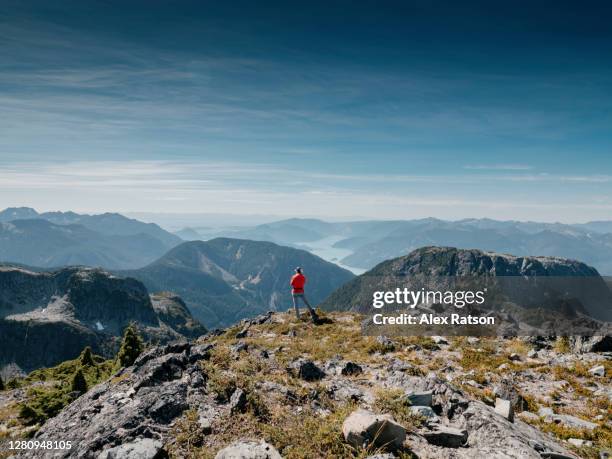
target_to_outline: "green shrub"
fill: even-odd
[[[130,324],[126,329],[123,336],[121,347],[117,356],[120,367],[127,367],[132,365],[144,349],[143,341],[138,332],[133,324]]]
[[[81,369],[78,369],[74,375],[72,379],[71,387],[73,392],[78,392],[83,395],[88,389],[87,383]]]
[[[78,358],[64,362],[54,367],[35,370],[26,377],[9,381],[9,384],[19,387],[25,387],[38,382],[44,382],[44,385],[35,385],[27,390],[26,399],[19,407],[19,417],[24,424],[29,425],[41,424],[51,417],[55,416],[68,404],[72,401],[71,392],[76,391],[82,394],[98,383],[109,378],[112,373],[115,362],[92,354],[85,349]]]
[[[83,351],[81,354],[80,359],[81,365],[86,366],[94,366],[95,364],[92,354],[92,350],[88,345]]]

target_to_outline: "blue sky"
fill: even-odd
[[[270,2],[69,1],[55,2],[3,1],[0,5],[0,206],[27,205],[43,210],[246,213],[291,216],[394,218],[434,217],[446,218],[481,217],[559,221],[610,219],[612,208],[612,32],[609,26],[612,8],[605,3],[547,2],[309,2],[302,5]]]

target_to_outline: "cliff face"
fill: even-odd
[[[328,309],[354,310],[362,312],[371,310],[372,291],[396,286],[415,287],[420,288],[424,282],[435,288],[437,283],[443,282],[445,278],[490,279],[499,284],[504,283],[504,292],[509,295],[509,299],[520,306],[550,306],[550,298],[563,289],[571,298],[580,300],[574,303],[576,311],[585,313],[596,319],[612,321],[612,293],[604,281],[595,269],[581,262],[555,257],[518,257],[510,255],[445,247],[424,247],[414,251],[407,255],[383,262],[364,274],[355,278],[337,290],[325,300],[321,307]],[[535,288],[520,279],[542,279],[542,283]]]
[[[134,322],[147,338],[163,341],[183,336],[194,337],[204,333],[205,329],[193,319],[180,299],[172,296],[151,298],[143,284],[133,279],[116,277],[102,270],[79,267],[67,268],[52,272],[33,272],[22,268],[3,266],[0,270],[0,335],[4,344],[0,348],[0,366],[14,364],[26,371],[74,358],[86,346],[91,346],[94,351],[102,355],[109,355],[115,348],[117,339],[128,324]]]

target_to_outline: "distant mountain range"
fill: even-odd
[[[99,215],[80,215],[73,212],[51,212],[39,214],[32,208],[10,208],[0,212],[0,261],[25,264],[40,267],[56,267],[72,265],[99,266],[108,269],[124,269],[141,267],[156,259],[181,242],[180,238],[164,230],[157,225],[127,218],[119,214],[108,213]]]
[[[456,221],[448,221],[431,218],[417,220],[397,221],[364,221],[332,223],[314,219],[290,219],[247,228],[202,231],[203,238],[215,236],[238,237],[247,239],[271,241],[280,244],[308,248],[315,241],[327,239],[331,241],[330,248],[341,249],[346,254],[337,261],[350,267],[368,269],[385,260],[406,254],[419,247],[431,245],[486,250],[517,255],[557,256],[582,261],[595,267],[601,274],[612,274],[612,222],[605,221],[571,225],[567,224],[508,221],[499,221],[488,219],[468,219]],[[192,232],[190,238],[195,238]]]
[[[424,286],[428,289],[445,290],[450,279],[464,279],[468,282],[486,278],[503,280],[510,288],[501,289],[510,295],[499,304],[509,301],[521,307],[531,306],[539,308],[571,307],[573,313],[580,312],[600,321],[612,321],[612,293],[604,280],[595,269],[583,263],[556,257],[520,257],[477,250],[460,249],[449,247],[423,247],[403,256],[385,261],[340,287],[323,302],[321,307],[330,310],[349,310],[359,312],[372,312],[372,292],[379,290],[392,290],[399,286],[417,290]],[[540,281],[533,284],[521,280],[536,277]],[[491,299],[485,305],[492,303]]]
[[[143,268],[137,270],[121,271],[120,274],[133,277],[141,281],[153,292],[168,290],[179,294],[186,302],[194,317],[210,328],[230,325],[241,319],[271,310],[286,310],[292,306],[289,284],[289,280],[296,266],[302,266],[308,279],[307,295],[313,306],[323,300],[338,287],[353,278],[353,274],[306,251],[281,246],[268,242],[223,238],[219,238],[204,242],[186,242],[174,248],[158,260]]]
[[[176,295],[163,293],[150,295],[142,283],[134,279],[121,278],[98,269],[75,267],[49,272],[37,272],[20,267],[0,265],[0,334],[2,341],[0,348],[0,370],[9,365],[13,371],[29,371],[42,366],[51,366],[65,360],[75,358],[85,346],[91,346],[95,353],[108,356],[116,352],[118,340],[127,324],[134,323],[149,341],[164,342],[183,337],[194,338],[206,332],[205,328],[193,319],[185,304]]]

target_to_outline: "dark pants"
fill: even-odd
[[[294,308],[295,310],[296,315],[299,320],[299,313],[298,300],[301,299],[303,303],[307,306],[310,311],[312,312],[313,310],[310,304],[303,293],[293,293],[292,295]]]

